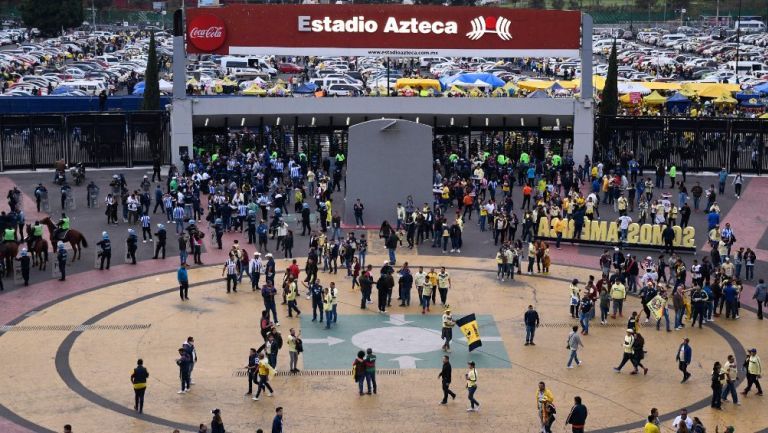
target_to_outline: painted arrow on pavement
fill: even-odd
[[[498,336],[482,336],[481,335],[480,340],[484,342],[501,342],[503,341],[502,337]],[[467,337],[462,337],[458,340],[465,342],[467,341]]]
[[[397,326],[406,325],[404,324],[412,323],[412,321],[409,321],[405,320],[405,315],[403,314],[390,314],[389,316],[389,320],[388,320],[383,323],[388,323]]]
[[[399,357],[391,359],[390,361],[397,362],[399,363],[399,369],[416,369],[416,361],[421,361],[421,359],[407,355],[404,355]]]
[[[326,345],[331,346],[345,342],[345,340],[329,336],[325,338],[319,338],[315,339],[309,338],[302,338],[302,342],[306,344],[328,344]]]

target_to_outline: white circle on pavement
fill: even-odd
[[[387,354],[411,354],[432,352],[441,349],[443,345],[443,341],[437,332],[417,327],[403,326],[388,327],[369,329],[361,332],[354,335],[351,340],[354,345],[362,349],[372,348],[375,352]]]

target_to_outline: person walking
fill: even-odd
[[[446,268],[442,266],[440,272],[437,276],[438,282],[438,289],[441,301],[441,305],[445,306],[447,301],[447,295],[448,291],[451,287],[451,281],[450,274],[446,272]]]
[[[283,407],[280,406],[276,408],[276,414],[273,419],[271,433],[283,433]]]
[[[526,346],[531,345],[535,345],[534,340],[535,331],[538,327],[540,322],[538,313],[537,312],[532,305],[529,305],[527,310],[524,315],[524,321],[526,329]]]
[[[324,288],[323,303],[323,309],[325,316],[326,321],[326,325],[325,329],[330,329],[332,320],[333,310],[333,297],[328,287]]]
[[[126,249],[127,251],[126,260],[130,259],[131,260],[130,264],[136,265],[136,253],[138,246],[138,238],[134,229],[130,228],[132,229],[128,229],[128,235],[126,241]]]
[[[585,424],[588,416],[588,412],[587,407],[583,404],[580,396],[574,396],[574,403],[565,421],[565,425],[571,424],[572,428],[572,433],[584,433]]]
[[[450,343],[452,339],[452,330],[454,325],[455,327],[455,322],[452,317],[450,306],[446,306],[444,313],[442,316],[442,320],[441,337],[445,342],[442,347],[442,350],[446,352],[450,352]]]
[[[256,383],[256,377],[258,373],[258,354],[256,348],[250,348],[247,365],[245,367],[247,372],[248,378],[248,390],[244,395],[251,395],[252,391],[253,383]]]
[[[454,401],[456,397],[456,394],[450,390],[450,386],[452,379],[452,367],[448,355],[444,355],[442,358],[442,367],[441,371],[438,375],[438,378],[441,379],[443,394],[443,398],[440,403],[444,405],[447,404],[449,394]]]
[[[67,259],[68,255],[63,242],[59,241],[57,245],[57,252],[56,256],[59,268],[61,275],[59,281],[65,281],[66,277],[66,267]]]
[[[474,412],[479,411],[480,404],[474,397],[477,390],[477,383],[478,377],[476,367],[474,361],[468,361],[468,370],[465,374],[465,378],[467,382],[468,398],[471,406],[466,410],[469,412]]]
[[[157,230],[154,234],[157,238],[157,242],[155,248],[153,259],[158,259],[160,251],[162,251],[162,259],[165,259],[166,254],[166,250],[167,232],[163,224],[157,224]]]
[[[147,381],[149,374],[147,370],[143,365],[143,360],[138,358],[137,363],[130,378],[133,386],[135,397],[135,402],[134,409],[140,413],[143,413],[144,399],[145,393],[147,386]]]
[[[298,286],[298,281],[292,277],[294,276],[289,276],[287,281],[286,281],[288,288],[287,287],[288,292],[286,296],[287,303],[288,307],[288,317],[292,319],[292,312],[295,311],[297,319],[301,313],[297,306]]]
[[[108,234],[105,230],[102,233],[102,240],[96,243],[100,249],[99,253],[100,261],[100,270],[103,270],[106,262],[106,268],[108,271],[110,266],[111,260],[111,242]]]
[[[582,335],[589,335],[589,322],[593,316],[592,315],[594,304],[586,292],[580,301],[578,306],[579,310],[579,322],[582,328]]]
[[[363,390],[363,386],[365,379],[365,352],[361,350],[357,352],[357,358],[353,361],[352,370],[352,375],[354,380],[358,385],[359,395],[362,396],[364,395]]]
[[[757,300],[757,316],[759,320],[763,320],[763,305],[768,298],[768,288],[765,283],[763,279],[759,279],[758,283],[755,287],[755,291],[753,295],[753,299]]]
[[[645,357],[644,342],[644,337],[639,332],[635,332],[634,337],[632,362],[634,369],[631,374],[634,375],[638,374],[638,367],[643,368],[643,374],[647,376],[648,369],[643,365],[642,361]]]
[[[738,370],[735,358],[733,355],[728,355],[727,360],[723,366],[722,369],[725,375],[724,380],[724,387],[722,391],[721,398],[721,402],[727,402],[728,394],[731,395],[733,403],[737,405],[740,405],[738,398],[738,394],[736,391],[736,383],[738,379]]]
[[[676,360],[678,361],[678,366],[679,370],[683,373],[683,378],[681,383],[685,383],[689,379],[691,375],[687,370],[688,366],[691,362],[692,356],[692,350],[689,344],[689,338],[684,338],[678,349],[676,356]]]
[[[749,350],[749,351],[745,360],[744,365],[746,372],[747,382],[747,386],[741,394],[747,396],[754,384],[756,388],[758,397],[763,395],[761,385],[759,382],[762,372],[761,361],[757,354],[757,350],[753,348]]]
[[[189,377],[189,384],[191,385],[196,383],[192,380],[192,375],[195,365],[198,361],[198,359],[193,337],[189,336],[182,344],[182,348],[184,349],[190,360],[189,365],[188,371]]]
[[[30,272],[31,266],[31,260],[29,256],[28,252],[26,248],[21,250],[20,257],[13,259],[20,262],[21,272],[21,276],[23,280],[25,287],[29,285]],[[4,264],[5,263],[0,263],[0,276],[5,272]],[[4,290],[4,289],[0,280],[0,290]],[[0,262],[4,262],[5,261],[0,260]]]
[[[574,325],[572,328],[572,332],[568,335],[567,343],[567,347],[570,351],[570,356],[567,365],[569,369],[573,368],[572,363],[574,360],[579,367],[582,363],[578,358],[577,353],[579,349],[584,347],[579,334],[578,330],[578,326]]]
[[[634,337],[634,329],[627,329],[626,332],[623,343],[623,356],[619,366],[614,368],[615,373],[620,373],[621,370],[626,363],[632,360],[633,356],[635,338]]]
[[[370,395],[372,391],[373,394],[377,394],[376,373],[376,356],[373,352],[371,348],[366,349],[366,355],[364,359],[365,373],[365,377],[367,388],[367,394]]]
[[[260,352],[258,356],[259,358],[257,370],[258,374],[258,383],[257,392],[252,399],[254,401],[259,401],[259,397],[262,391],[266,389],[268,390],[267,395],[272,397],[274,392],[272,387],[268,382],[270,376],[274,370],[272,368],[269,364],[264,352]]]
[[[238,269],[238,261],[234,253],[230,252],[226,261],[223,266],[222,271],[222,276],[224,277],[226,273],[226,288],[228,294],[231,290],[237,293]]]
[[[190,373],[189,368],[191,361],[191,359],[183,347],[178,349],[179,357],[176,361],[176,363],[179,368],[179,373],[181,384],[181,390],[176,393],[180,394],[185,394],[189,391],[190,387]]]
[[[539,382],[536,397],[539,418],[541,426],[541,431],[547,433],[551,433],[551,426],[554,421],[555,409],[553,404],[554,400],[552,392],[546,388],[544,381]]]
[[[722,369],[720,362],[716,361],[713,366],[713,369],[711,377],[711,383],[712,395],[710,407],[717,409],[721,409],[721,404],[723,387],[723,383],[726,375]]]
[[[179,268],[177,272],[177,280],[179,284],[179,291],[180,297],[182,301],[190,299],[188,297],[189,285],[187,269],[188,265],[186,263],[182,263]]]

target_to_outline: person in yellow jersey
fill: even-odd
[[[288,291],[286,295],[286,298],[288,306],[288,317],[293,317],[291,312],[295,311],[298,319],[301,313],[297,306],[297,302],[296,299],[298,295],[298,281],[292,276],[288,276]]]
[[[451,312],[450,306],[446,306],[444,313],[442,316],[442,324],[441,337],[445,342],[441,349],[446,352],[450,352],[450,343],[452,339],[452,329],[455,324]]]
[[[274,392],[272,388],[268,382],[271,371],[271,367],[268,363],[267,359],[263,351],[258,354],[259,357],[257,373],[258,371],[258,385],[257,392],[252,399],[255,401],[258,401],[262,391],[268,389],[267,395],[272,397]]]
[[[647,417],[647,421],[644,427],[644,433],[661,433],[658,425],[654,423],[655,418],[652,414]]]
[[[426,284],[432,287],[430,292],[431,296],[431,303],[436,305],[436,294],[438,287],[438,274],[436,273],[434,268],[431,268],[427,275]],[[426,309],[429,311],[429,308]]]
[[[635,330],[627,328],[623,343],[623,355],[622,360],[618,367],[614,367],[614,371],[619,374],[623,367],[627,362],[632,360],[634,351],[634,345],[635,339],[634,334]]]
[[[437,274],[437,285],[440,296],[441,301],[441,305],[445,306],[447,301],[447,293],[451,286],[451,281],[450,274],[447,272],[445,267],[441,267],[441,270],[439,274]]]
[[[553,407],[554,398],[552,393],[546,386],[544,382],[539,382],[536,397],[539,418],[540,420],[542,431],[547,433],[551,433],[551,426],[554,421],[554,405]]]
[[[422,309],[422,315],[429,311],[430,303],[435,287],[432,283],[430,276],[433,272],[431,272],[426,274],[424,285],[422,289],[421,303]]]
[[[623,317],[623,303],[626,297],[626,289],[624,285],[619,278],[611,285],[611,296],[613,308],[612,314],[611,318],[615,319],[618,312],[620,317]]]
[[[478,377],[476,367],[474,361],[468,361],[468,370],[465,374],[465,378],[467,382],[468,397],[470,404],[470,408],[467,409],[468,412],[474,412],[479,411],[480,403],[473,397],[477,389],[477,385]]]

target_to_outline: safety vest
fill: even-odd
[[[61,228],[64,230],[68,230],[70,227],[70,221],[68,217],[67,217],[60,219]]]
[[[9,229],[5,229],[3,237],[4,242],[5,241],[15,241],[15,230],[13,229],[7,228]]]
[[[43,234],[43,226],[39,224],[35,224],[34,226],[33,224],[33,235],[36,236],[42,236]]]

